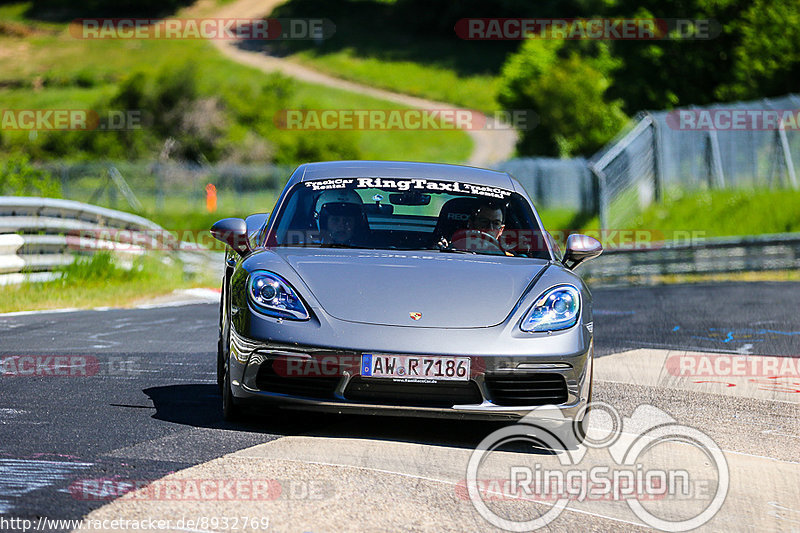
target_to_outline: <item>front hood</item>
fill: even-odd
[[[326,313],[338,319],[369,324],[445,328],[472,328],[495,326],[505,320],[535,276],[547,265],[547,261],[507,257],[467,255],[433,252],[353,250],[331,250],[285,248],[272,250],[289,264],[302,279]],[[411,318],[410,313],[422,313],[418,321]]]

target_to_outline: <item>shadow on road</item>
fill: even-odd
[[[353,438],[417,443],[430,445],[473,449],[490,433],[510,424],[506,423],[457,420],[307,412],[255,406],[250,407],[245,422],[231,423],[223,420],[221,408],[221,396],[215,384],[189,384],[148,388],[142,391],[152,399],[156,412],[152,418],[169,422],[203,428],[231,430],[285,436],[307,436]],[[541,454],[553,454],[552,450],[544,450],[524,441],[505,445],[502,450]]]

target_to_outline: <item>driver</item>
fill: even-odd
[[[343,190],[332,190],[323,192],[316,201],[315,216],[318,220],[318,225],[321,235],[322,242],[326,244],[332,244],[351,245],[358,231],[362,226],[363,216],[362,201],[359,195],[353,190],[341,189]]]
[[[504,248],[500,241],[500,237],[505,229],[505,205],[486,200],[478,205],[469,217],[466,229],[455,232],[451,242],[444,240],[440,241],[439,246],[477,252],[500,252],[510,256],[515,255]]]
[[[502,206],[488,202],[484,202],[478,206],[470,217],[467,229],[480,231],[489,235],[498,241],[505,228],[504,221],[505,217],[505,213]]]

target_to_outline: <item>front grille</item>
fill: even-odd
[[[462,404],[482,404],[482,397],[480,391],[475,383],[471,381],[457,382],[450,381],[446,382],[430,383],[396,382],[389,379],[367,379],[357,376],[352,379],[346,389],[344,395],[347,400],[379,404],[418,407],[449,407]]]
[[[562,375],[554,373],[486,373],[485,378],[485,383],[493,403],[502,406],[527,406],[565,403],[568,398],[568,391],[566,381]]]
[[[256,385],[259,390],[264,391],[320,399],[331,399],[341,378],[337,376],[287,376],[276,373],[272,366],[273,361],[267,360],[260,367],[256,379]]]

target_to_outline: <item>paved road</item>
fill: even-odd
[[[24,356],[35,357],[41,368],[76,374],[72,376],[0,376],[0,517],[81,518],[94,509],[92,516],[141,516],[141,512],[175,516],[175,509],[148,502],[120,509],[109,495],[76,490],[82,480],[150,481],[180,470],[198,478],[251,472],[254,462],[263,466],[262,477],[311,484],[322,480],[327,500],[296,503],[287,491],[272,504],[272,523],[287,530],[334,529],[346,523],[415,529],[485,529],[486,524],[463,499],[452,496],[471,449],[498,425],[493,424],[414,420],[387,420],[376,417],[335,417],[316,415],[288,415],[233,426],[222,421],[214,379],[215,305],[204,304],[160,309],[93,311],[0,317],[0,352],[7,370]],[[791,311],[797,308],[800,283],[752,283],[595,290],[597,366],[596,399],[607,401],[628,417],[637,405],[650,404],[671,414],[681,423],[701,428],[717,441],[738,471],[761,479],[758,504],[748,516],[745,503],[728,505],[714,521],[714,529],[760,527],[790,529],[800,527],[800,510],[785,494],[800,491],[800,413],[795,395],[782,389],[750,393],[748,388],[699,382],[672,383],[654,374],[649,382],[646,360],[659,357],[662,349],[797,356],[800,345],[800,319]],[[641,524],[628,510],[598,508],[596,504],[561,515],[555,529],[638,529]],[[359,494],[373,506],[377,497],[391,509],[375,522],[359,504]],[[739,486],[729,499],[736,503],[755,499],[753,486]],[[222,464],[211,460],[233,452]],[[73,356],[65,360],[46,359],[53,356]],[[423,520],[415,508],[428,514]]]

